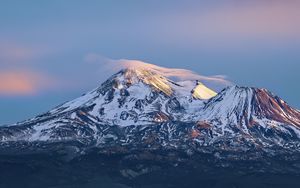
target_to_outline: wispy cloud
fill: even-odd
[[[4,96],[19,95],[31,95],[41,91],[44,89],[49,89],[47,88],[53,87],[54,81],[53,79],[45,75],[33,72],[25,71],[0,71],[0,95]]]
[[[7,64],[5,65],[15,66],[15,64],[20,64],[24,65],[25,64],[29,64],[38,59],[41,58],[47,54],[49,50],[43,47],[40,47],[23,44],[12,42],[5,42],[1,41],[0,44],[0,60],[1,64]]]
[[[212,88],[218,91],[222,89],[227,86],[232,85],[231,81],[226,80],[226,76],[222,75],[206,76],[201,75],[194,72],[186,69],[172,68],[168,68],[159,66],[141,61],[137,60],[129,60],[125,59],[115,60],[107,58],[97,54],[91,53],[84,58],[86,62],[93,63],[98,63],[101,68],[100,70],[105,72],[110,71],[111,73],[115,73],[121,69],[128,68],[137,68],[150,69],[153,71],[163,75],[176,81],[198,80],[206,84]]]

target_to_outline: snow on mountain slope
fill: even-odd
[[[251,88],[243,87],[234,86],[226,88],[215,97],[206,102],[202,110],[194,116],[194,118],[203,120],[212,127],[211,129],[214,134],[219,136],[230,135],[247,135],[248,138],[262,140],[271,140],[280,144],[280,142],[291,140],[298,140],[300,137],[300,112],[288,106],[283,100],[264,89]]]
[[[99,87],[74,100],[65,103],[53,109],[46,113],[29,120],[7,127],[0,128],[0,140],[5,141],[52,141],[75,140],[85,143],[93,143],[98,146],[113,145],[144,144],[155,143],[165,147],[185,147],[190,144],[196,143],[200,146],[217,145],[228,148],[235,147],[272,146],[270,145],[284,146],[288,143],[299,143],[300,133],[300,112],[288,106],[283,100],[264,89],[251,88],[234,86],[226,88],[217,94],[206,86],[196,81],[187,81],[175,82],[159,74],[148,69],[131,69],[123,70],[112,76]]]
[[[255,119],[270,119],[278,122],[287,124],[292,125],[296,127],[300,127],[300,112],[288,106],[286,102],[264,89],[250,88],[235,86],[227,88],[221,92],[214,98],[213,98],[206,103],[203,109],[202,115],[207,119],[221,119],[229,124],[231,123],[238,124],[250,125],[254,124]]]
[[[114,75],[105,82],[98,88],[72,101],[66,103],[53,109],[49,113],[53,115],[63,114],[80,108],[86,107],[91,109],[87,113],[99,121],[109,123],[125,126],[137,124],[149,124],[149,122],[159,122],[179,119],[178,116],[181,108],[182,111],[184,105],[187,109],[189,105],[188,99],[193,101],[191,83],[196,87],[196,82],[189,81],[184,84],[174,82],[160,75],[149,70],[141,69],[125,69]],[[197,101],[196,104],[204,103],[201,101]]]
[[[209,99],[217,95],[218,94],[214,91],[210,89],[203,84],[202,83],[198,83],[196,87],[193,89],[192,93],[194,98],[199,99]]]

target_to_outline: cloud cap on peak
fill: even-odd
[[[115,72],[121,69],[128,69],[126,68],[135,69],[146,69],[162,75],[172,80],[177,81],[197,80],[203,83],[214,90],[219,91],[228,86],[233,85],[230,81],[226,80],[226,76],[220,75],[210,76],[206,76],[200,75],[190,70],[177,68],[169,68],[156,65],[137,60],[129,60],[125,59],[115,60],[106,58],[100,55],[94,54],[90,54],[84,59],[88,62],[93,63],[100,63],[102,68],[106,70]]]

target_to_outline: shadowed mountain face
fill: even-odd
[[[45,182],[44,186],[79,187],[87,186],[94,187],[99,181],[112,187],[157,187],[169,185],[173,187],[195,187],[202,183],[206,187],[217,187],[224,185],[231,187],[248,187],[254,179],[256,186],[265,185],[280,186],[286,184],[288,179],[289,185],[295,185],[299,174],[300,128],[300,112],[292,108],[283,100],[266,90],[262,89],[233,86],[224,89],[218,94],[198,81],[175,82],[149,69],[135,69],[130,68],[121,71],[111,77],[99,87],[74,100],[65,103],[35,118],[6,127],[0,127],[0,165],[5,169],[13,169],[12,175],[19,177],[27,177],[30,182],[27,187],[41,186]],[[9,179],[0,179],[4,186],[11,185],[15,186],[19,183],[12,184]],[[276,177],[286,176],[283,184]],[[55,171],[59,172],[54,176],[50,175]],[[267,184],[274,180],[276,184]],[[26,183],[28,179],[20,178]],[[56,181],[63,178],[62,182]],[[227,174],[233,171],[232,175]]]

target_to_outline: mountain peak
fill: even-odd
[[[61,105],[46,113],[12,127],[0,129],[0,140],[33,140],[51,141],[73,139],[80,139],[81,141],[95,143],[100,146],[105,146],[111,144],[147,143],[146,137],[156,135],[154,140],[161,144],[174,144],[174,140],[178,140],[179,145],[194,141],[200,144],[213,144],[220,139],[236,139],[236,143],[240,144],[242,140],[253,143],[283,145],[279,141],[284,138],[288,141],[300,139],[300,112],[290,107],[282,100],[267,90],[247,87],[231,86],[217,93],[207,87],[197,80],[189,80],[177,82],[173,81],[158,71],[143,67],[131,67],[122,70],[112,76],[97,88],[76,99]],[[133,133],[138,133],[134,136],[130,137]]]
[[[206,100],[211,98],[217,95],[215,91],[209,88],[198,80],[189,80],[181,82],[177,82],[173,81],[162,74],[160,74],[157,70],[145,67],[136,67],[132,66],[132,67],[127,68],[120,71],[116,79],[121,83],[128,85],[131,85],[135,83],[141,82],[152,87],[154,90],[161,91],[168,96],[172,96],[175,92],[180,95],[182,94],[189,97],[190,93],[194,99]],[[123,88],[123,86],[120,87]]]
[[[149,86],[158,91],[160,91],[169,96],[171,96],[174,92],[171,85],[176,84],[170,80],[162,75],[161,75],[150,69],[138,67],[129,67],[131,68],[122,69],[119,73],[119,77],[118,75],[116,79],[119,83],[118,87],[123,89],[124,83],[126,86],[130,86],[137,83],[141,82]]]
[[[292,108],[283,100],[266,89],[249,87],[232,86],[226,88],[219,93],[216,97],[206,103],[205,108],[205,114],[213,118],[222,117],[226,117],[229,123],[239,124],[243,124],[247,126],[254,124],[259,124],[259,121],[272,120],[281,123],[281,124],[292,125],[296,127],[300,127],[300,112],[297,110]],[[269,122],[263,124],[273,124]],[[224,108],[225,105],[228,108]]]

